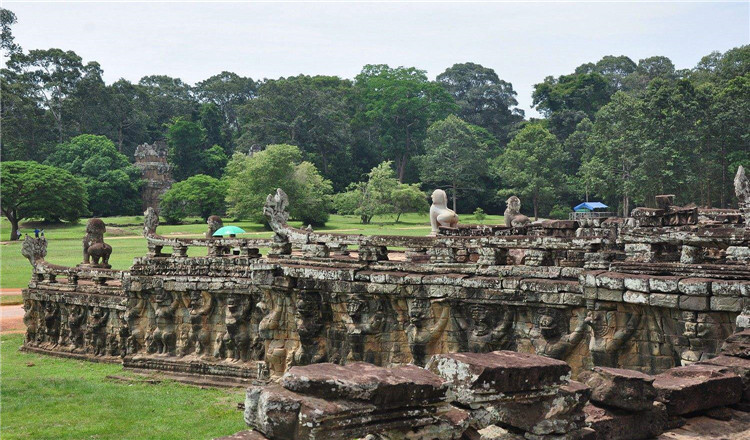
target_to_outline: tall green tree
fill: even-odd
[[[168,161],[173,165],[173,175],[176,180],[180,181],[199,174],[205,174],[217,178],[221,176],[228,159],[222,147],[217,145],[209,146],[205,130],[200,123],[193,122],[182,118],[178,118],[168,125],[167,134],[167,143],[169,147]]]
[[[46,164],[62,168],[83,180],[88,196],[89,203],[88,208],[95,216],[131,215],[139,212],[141,207],[140,188],[142,183],[140,170],[131,164],[124,155],[118,152],[113,142],[104,136],[90,135],[80,135],[67,142],[57,145],[54,152],[46,159]]]
[[[327,221],[330,209],[332,188],[330,182],[322,178],[312,163],[302,161],[302,153],[296,146],[286,145],[269,145],[266,149],[251,156],[236,153],[228,164],[225,178],[228,183],[227,201],[229,214],[239,218],[245,218],[264,223],[263,208],[267,196],[280,187],[286,192],[290,200],[290,216],[307,224],[320,225]]]
[[[221,110],[228,125],[233,132],[239,132],[240,128],[238,117],[239,108],[255,96],[257,89],[257,83],[250,78],[240,76],[232,72],[224,71],[219,74],[212,76],[207,79],[196,84],[195,88],[195,92],[200,99],[204,102],[210,102],[218,106]]]
[[[436,80],[444,86],[454,98],[459,107],[458,116],[468,122],[486,129],[505,144],[511,127],[522,120],[524,116],[523,110],[516,108],[518,102],[512,84],[500,79],[494,70],[474,63],[455,64],[437,76]]]
[[[17,232],[22,219],[40,218],[55,220],[77,221],[81,216],[88,214],[87,206],[88,202],[86,189],[82,181],[63,169],[39,164],[33,161],[5,161],[0,164],[0,175],[2,194],[3,198],[0,207],[11,225],[10,240],[18,240]]]
[[[482,128],[474,126],[474,131],[471,125],[451,114],[446,119],[436,122],[429,127],[425,143],[425,154],[416,158],[420,172],[420,179],[422,183],[449,189],[453,210],[457,211],[457,196],[459,192],[474,191],[479,191],[483,177],[487,174],[487,159],[490,148],[476,133],[476,129],[483,130]]]
[[[226,209],[227,183],[207,175],[199,174],[172,185],[160,198],[160,213],[169,223],[174,224],[189,216],[199,216],[205,221],[210,215],[223,215]]]
[[[453,98],[442,85],[429,81],[424,71],[413,68],[398,67],[392,68],[386,65],[366,65],[354,81],[361,104],[359,118],[377,126],[377,134],[383,158],[394,161],[399,182],[404,182],[407,177],[410,159],[422,153],[422,145],[427,129],[432,122],[442,119],[458,109]]]
[[[566,181],[563,166],[567,158],[557,138],[546,129],[538,124],[527,124],[511,141],[501,155],[493,162],[493,170],[500,179],[501,189],[498,193],[501,197],[516,195],[522,198],[530,198],[532,202],[535,220],[539,218],[539,208],[542,203],[549,204],[560,194]]]
[[[304,159],[315,164],[325,178],[331,180],[337,189],[343,189],[356,173],[352,165],[352,156],[350,146],[352,139],[350,123],[352,112],[348,101],[352,91],[352,85],[350,81],[328,76],[301,76],[264,81],[259,88],[256,98],[248,102],[243,109],[242,117],[244,134],[237,142],[237,147],[241,152],[259,148],[269,144],[290,144],[298,146],[302,152]]]

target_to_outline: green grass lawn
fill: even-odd
[[[3,440],[18,439],[207,439],[231,434],[246,428],[236,403],[244,401],[244,389],[203,389],[170,381],[153,384],[145,383],[137,376],[123,370],[120,365],[94,363],[23,353],[18,350],[22,343],[22,335],[3,335],[0,340],[2,391],[2,405],[1,412]],[[126,382],[105,378],[112,375],[134,377],[134,381]]]
[[[399,223],[395,223],[395,218],[391,216],[376,217],[371,224],[363,225],[356,216],[332,215],[325,227],[317,229],[351,234],[423,236],[429,234],[429,217],[425,214],[406,214],[401,216]],[[145,240],[142,236],[142,217],[132,216],[130,217],[112,217],[104,219],[108,226],[105,238],[114,248],[110,263],[114,269],[128,269],[132,264],[134,258],[145,255],[147,249]],[[52,263],[67,266],[74,266],[82,261],[82,252],[81,241],[85,232],[86,218],[75,224],[43,225],[31,222],[21,224],[22,233],[32,233],[34,228],[45,229],[45,236],[49,239],[47,261]],[[0,243],[0,288],[21,288],[27,286],[31,273],[31,267],[28,262],[20,253],[21,242],[4,242]],[[201,237],[208,227],[199,219],[188,219],[188,224],[159,226],[158,233],[165,236],[189,234],[196,238]],[[239,237],[271,237],[272,233],[264,229],[262,224],[245,221],[233,222],[228,220],[224,223],[240,226],[248,232]],[[10,229],[7,220],[3,219],[0,223],[0,238],[7,240]],[[503,216],[488,216],[483,223],[490,224],[503,223]],[[206,248],[191,248],[188,255],[197,256],[205,255]],[[476,223],[471,215],[461,215],[462,223]],[[296,226],[303,226],[298,222],[290,222]]]

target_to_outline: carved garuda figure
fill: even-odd
[[[385,321],[385,317],[383,307],[383,301],[377,300],[375,307],[371,307],[367,298],[353,293],[349,298],[347,304],[347,312],[345,317],[346,323],[347,338],[349,345],[349,360],[356,361],[363,361],[374,363],[376,354],[370,355],[366,353],[366,339],[370,335],[377,339],[383,329]]]
[[[151,334],[150,338],[151,344],[148,351],[162,354],[174,354],[176,343],[176,332],[175,313],[179,304],[179,299],[175,298],[168,292],[161,288],[158,288],[155,297],[155,303],[153,304],[155,320],[155,327]]]
[[[507,227],[511,227],[518,228],[527,226],[531,223],[528,217],[520,213],[521,203],[520,199],[516,196],[511,196],[506,202],[507,206],[504,215],[505,222]]]
[[[440,338],[450,319],[450,307],[444,304],[442,306],[442,311],[434,324],[430,326],[427,322],[431,317],[431,309],[430,300],[426,298],[413,298],[407,301],[409,319],[409,323],[406,329],[406,334],[409,344],[414,364],[420,366],[424,366],[426,362],[429,346]]]
[[[208,319],[212,312],[214,303],[212,295],[205,291],[191,291],[187,297],[186,306],[189,312],[190,325],[186,340],[181,341],[181,355],[186,355],[192,351],[199,356],[206,355],[211,340],[210,327]]]
[[[156,234],[156,230],[159,225],[159,218],[156,212],[153,207],[148,207],[144,214],[144,227],[143,234],[147,237]]]
[[[589,312],[586,321],[592,330],[592,336],[589,342],[589,349],[595,366],[618,367],[618,357],[625,344],[630,340],[638,328],[641,320],[641,314],[636,312],[628,314],[628,318],[625,328],[621,329],[617,329],[617,317],[614,311],[597,310]]]
[[[57,347],[60,330],[60,312],[58,303],[50,301],[45,303],[43,314],[44,332],[44,339],[43,340]]]
[[[84,329],[86,314],[86,310],[84,306],[72,304],[67,305],[68,312],[67,323],[68,334],[67,335],[67,342],[74,350],[82,347],[84,342]]]
[[[23,322],[26,327],[26,332],[25,343],[29,344],[37,342],[39,326],[39,315],[37,303],[38,302],[26,299],[25,298],[23,307],[25,312],[23,318]]]
[[[123,347],[122,354],[128,353],[133,354],[137,353],[140,348],[140,340],[145,339],[145,333],[143,327],[140,322],[146,307],[147,300],[142,297],[138,294],[130,297],[126,300],[126,310],[123,317],[125,322],[121,330],[121,344]]]
[[[547,308],[539,311],[535,321],[535,324],[540,333],[541,338],[533,341],[536,354],[562,360],[568,357],[584,338],[585,334],[585,329],[589,322],[582,316],[579,317],[577,326],[571,333],[567,334],[568,328],[568,320],[559,309]]]
[[[306,365],[314,363],[325,362],[327,354],[326,353],[325,341],[319,338],[324,326],[322,311],[322,303],[320,295],[315,292],[301,292],[296,303],[295,319],[296,327],[300,342],[296,350],[294,351],[292,360],[294,365]]]
[[[35,267],[39,261],[43,260],[47,253],[47,241],[45,237],[34,238],[26,235],[22,244],[21,252],[23,256],[27,258],[32,266]]]
[[[287,354],[285,340],[280,337],[282,332],[282,317],[286,315],[286,304],[287,298],[284,294],[272,295],[270,291],[264,294],[264,299],[257,304],[258,309],[265,315],[258,324],[258,337],[264,341],[264,346],[265,362],[270,372],[271,378],[277,378],[282,376],[286,368]],[[276,303],[271,305],[274,298]]]
[[[475,303],[468,306],[469,320],[459,310],[454,316],[458,326],[462,331],[465,337],[459,338],[461,349],[479,353],[501,350],[508,350],[513,349],[513,328],[514,314],[512,310],[507,309],[502,311],[498,314],[492,313],[486,304]]]
[[[220,354],[237,361],[247,361],[250,344],[249,317],[251,310],[251,306],[247,300],[243,297],[238,295],[228,295],[226,302],[226,312],[225,319],[226,331],[223,336],[219,349]]]
[[[109,315],[109,311],[106,309],[101,307],[95,306],[89,314],[86,333],[86,337],[88,345],[88,350],[95,355],[98,356],[106,354],[107,335],[106,330]]]
[[[108,263],[112,251],[112,247],[104,242],[103,236],[106,231],[106,225],[101,219],[93,218],[87,222],[86,230],[86,234],[83,239],[83,264],[90,265],[93,258],[93,265],[107,268],[111,267]],[[101,258],[101,265],[99,262]]]

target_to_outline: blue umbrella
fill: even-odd
[[[213,236],[217,236],[234,235],[243,233],[247,232],[243,230],[243,229],[236,226],[230,226],[225,226],[217,230],[213,235]]]

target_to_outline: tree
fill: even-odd
[[[17,23],[17,17],[13,12],[7,9],[0,8],[0,49],[5,50],[6,52],[5,56],[9,56],[14,53],[21,52],[21,48],[17,43],[16,45],[14,37],[12,34],[11,26]]]
[[[207,145],[218,145],[226,152],[228,143],[226,137],[226,136],[223,132],[224,121],[223,116],[218,106],[212,103],[204,103],[200,109],[200,125],[203,129],[205,134],[205,140]]]
[[[402,214],[412,212],[421,213],[425,213],[429,211],[429,206],[426,201],[427,195],[420,189],[418,184],[399,184],[391,193],[391,198],[396,216],[395,222],[398,223]]]
[[[312,163],[302,161],[302,152],[295,146],[283,145],[269,145],[266,149],[251,156],[236,153],[227,165],[225,178],[228,182],[227,201],[229,207],[228,213],[238,218],[245,218],[260,222],[266,222],[262,212],[267,195],[280,188],[286,192],[290,200],[290,214],[292,218],[317,225],[326,220],[330,209],[331,183],[322,178]]]
[[[109,102],[108,115],[113,132],[113,138],[116,143],[118,151],[131,158],[137,145],[151,140],[147,130],[150,116],[147,112],[148,106],[148,97],[142,87],[131,83],[123,78],[108,86]]]
[[[501,155],[494,162],[494,172],[500,177],[503,188],[498,193],[501,197],[514,194],[524,198],[532,198],[535,219],[538,219],[540,200],[551,201],[559,194],[565,181],[563,166],[567,156],[555,136],[539,124],[529,124],[514,137]]]
[[[128,162],[127,158],[116,150],[113,142],[104,136],[90,135],[80,135],[67,142],[58,145],[45,163],[65,170],[82,179],[87,189],[90,211],[96,216],[107,216],[137,213],[141,209],[140,187],[142,183],[140,170]]]
[[[221,110],[227,123],[233,132],[237,132],[241,129],[238,120],[238,108],[254,97],[257,90],[257,85],[255,81],[250,78],[242,77],[232,72],[224,71],[196,84],[195,91],[200,99],[205,102],[210,102],[218,106]]]
[[[0,164],[0,175],[2,182],[2,211],[11,224],[10,240],[18,240],[17,231],[21,220],[31,218],[43,218],[49,220],[57,220],[76,221],[82,216],[88,214],[87,206],[88,198],[83,182],[64,169],[44,165],[31,161],[7,161]]]
[[[612,93],[623,89],[623,83],[625,78],[637,70],[637,65],[628,56],[617,56],[607,55],[596,63],[587,63],[576,68],[575,73],[577,74],[596,73],[600,74],[609,80]]]
[[[457,195],[459,191],[478,190],[480,185],[481,179],[487,172],[487,158],[489,147],[478,137],[469,124],[454,115],[450,115],[446,119],[436,122],[429,127],[425,143],[425,154],[416,158],[420,172],[420,178],[423,183],[448,188],[452,197],[453,211],[457,210]]]
[[[206,221],[210,215],[223,215],[226,208],[227,183],[207,175],[199,174],[180,182],[175,183],[170,189],[161,196],[160,205],[160,213],[169,223],[174,224],[189,216],[199,216]]]
[[[290,144],[298,146],[303,154],[303,158],[315,164],[325,178],[330,179],[338,190],[344,188],[354,175],[350,145],[352,141],[350,122],[352,112],[347,101],[352,89],[351,81],[329,76],[301,76],[265,81],[259,88],[257,97],[246,104],[242,110],[243,134],[237,142],[238,149],[244,151],[270,144]]]
[[[386,65],[366,65],[355,80],[359,100],[362,104],[359,116],[370,123],[376,125],[381,148],[386,159],[394,161],[399,182],[405,182],[409,161],[412,157],[420,154],[428,126],[433,122],[444,118],[458,108],[452,97],[440,84],[429,81],[424,71],[405,67],[392,68]]]
[[[198,174],[206,174],[217,178],[222,175],[222,171],[227,162],[227,157],[223,148],[217,145],[208,147],[205,129],[198,123],[187,120],[183,118],[178,118],[169,125],[167,131],[167,141],[169,148],[168,160],[173,166],[173,176],[179,181]]]
[[[138,85],[147,98],[146,112],[150,115],[148,130],[151,141],[164,138],[164,126],[179,118],[194,121],[197,111],[198,103],[192,93],[191,87],[178,78],[174,78],[164,75],[150,75],[140,79]]]
[[[396,177],[390,161],[386,161],[373,168],[367,175],[367,181],[358,182],[350,184],[346,192],[334,195],[334,207],[339,214],[346,215],[355,215],[359,216],[363,224],[369,224],[375,215],[397,214],[397,222],[403,212],[421,212],[427,210],[426,201],[426,195],[415,185],[411,185],[399,183]]]
[[[63,131],[64,127],[62,106],[64,101],[74,90],[84,71],[81,57],[72,51],[65,51],[55,48],[44,50],[31,50],[26,54],[22,52],[16,52],[11,55],[7,63],[8,68],[16,74],[17,80],[26,83],[30,94],[42,104],[51,114],[55,122],[59,142],[63,142]]]
[[[511,83],[501,80],[493,69],[487,68],[474,63],[455,64],[444,72],[437,76],[436,81],[442,84],[454,98],[459,107],[458,116],[468,122],[486,129],[505,144],[511,126],[523,120],[524,114],[523,110],[514,107],[518,105],[516,94]]]

